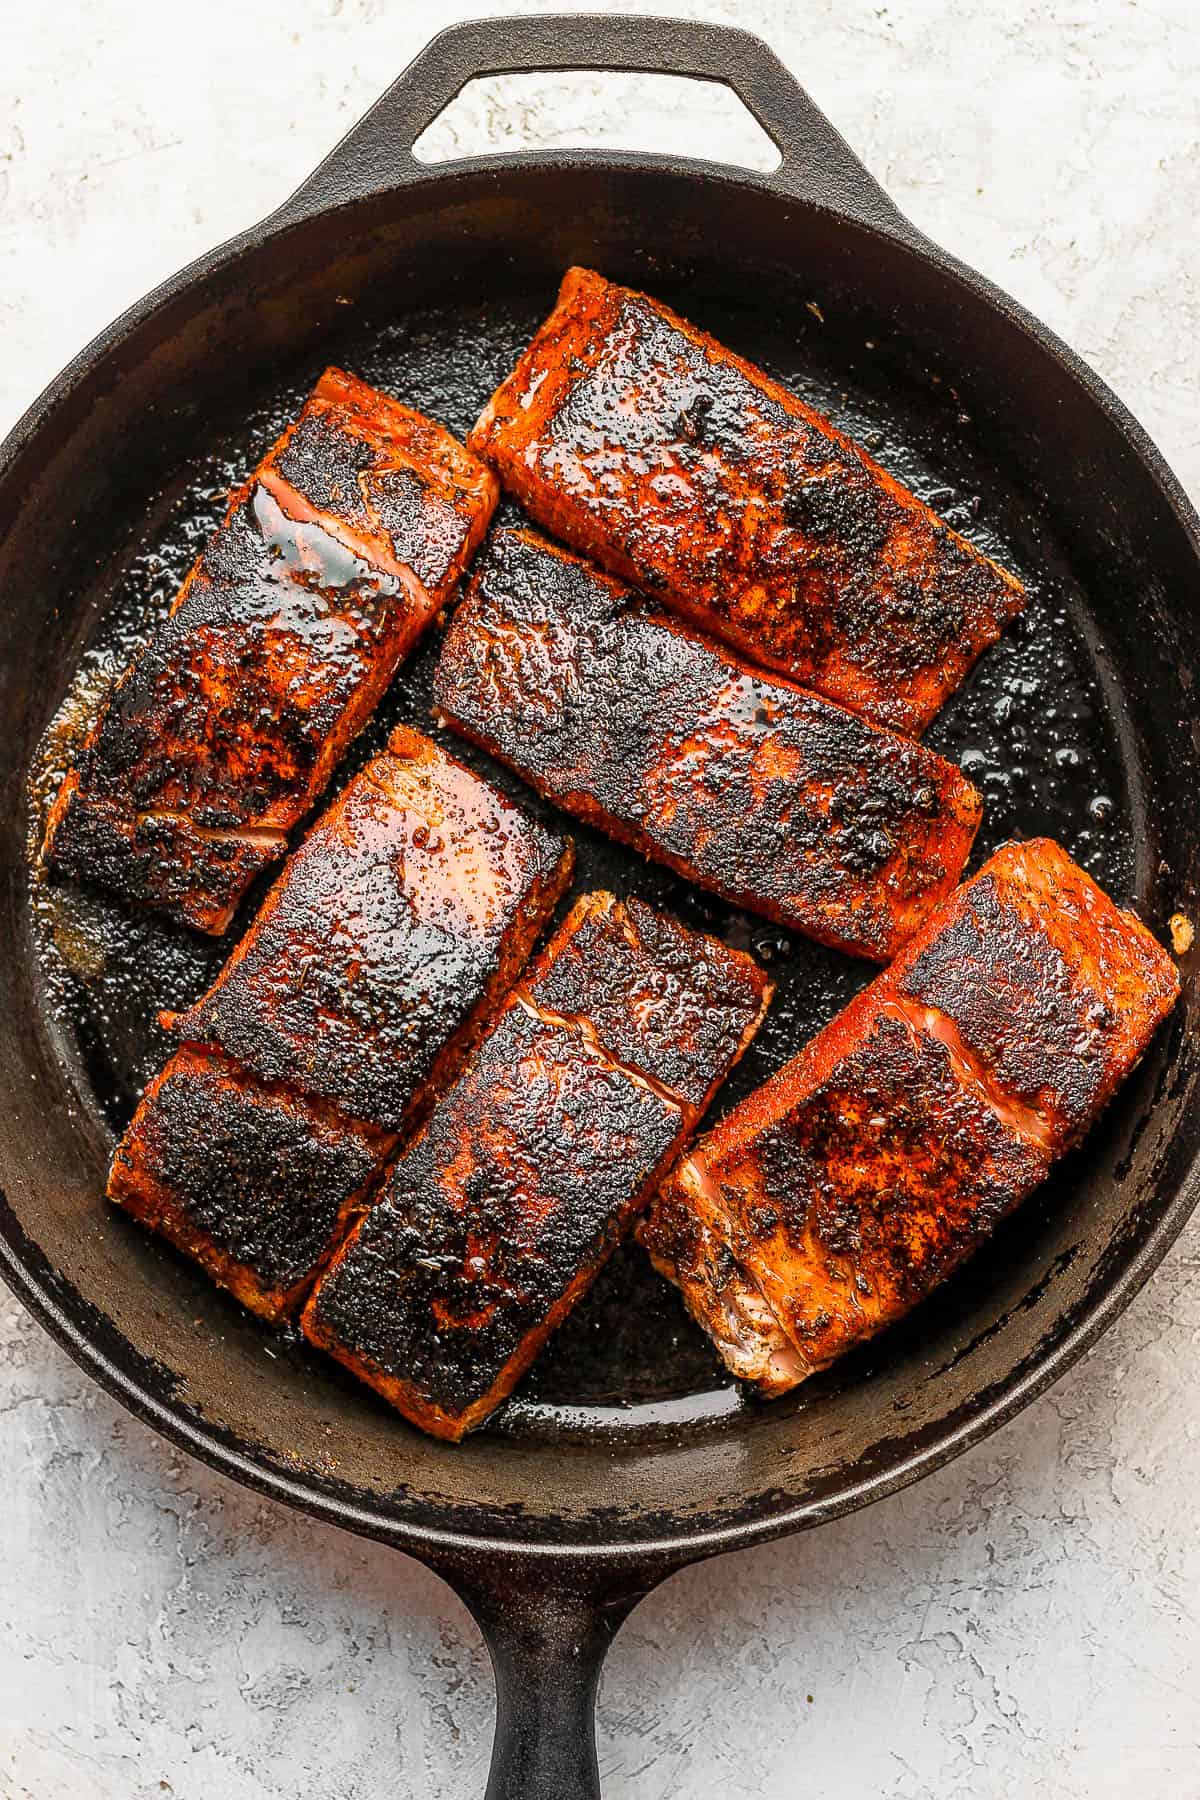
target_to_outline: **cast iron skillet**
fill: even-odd
[[[1048,827],[1156,928],[1193,901],[1200,839],[1200,748],[1193,724],[1200,589],[1199,523],[1161,459],[1119,402],[1051,333],[909,226],[765,46],[737,30],[657,19],[572,16],[469,23],[438,38],[278,213],[177,276],[106,330],[37,401],[0,452],[0,822],[3,883],[0,916],[0,1265],[15,1290],[88,1372],[171,1440],[252,1488],[416,1555],[449,1580],[479,1619],[495,1663],[500,1705],[490,1796],[596,1795],[592,1701],[605,1646],[636,1600],[685,1563],[829,1519],[895,1490],[974,1444],[1059,1376],[1131,1299],[1180,1230],[1197,1197],[1196,973],[1187,958],[1182,1007],[1085,1147],[915,1319],[772,1408],[743,1401],[635,1252],[620,1258],[517,1401],[485,1432],[457,1449],[423,1438],[315,1355],[271,1340],[187,1265],[100,1204],[110,1139],[161,1046],[146,1022],[154,1004],[187,997],[221,953],[82,897],[56,901],[28,882],[26,782],[40,736],[97,631],[119,646],[124,621],[161,605],[230,478],[327,360],[340,359],[463,429],[576,260],[650,288],[815,395],[954,517],[1015,560],[1036,586],[1030,619],[990,656],[930,735],[974,770],[990,801],[985,844]],[[700,76],[732,85],[781,150],[780,169],[760,177],[689,160],[628,155],[518,154],[423,168],[409,146],[469,78],[485,71],[612,67]],[[584,869],[752,943],[781,971],[776,1019],[740,1078],[757,1080],[844,999],[866,972],[708,903],[581,833]],[[422,717],[433,645],[400,681],[390,713]]]

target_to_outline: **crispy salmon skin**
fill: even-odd
[[[196,929],[220,934],[254,876],[285,853],[287,835],[322,791],[347,745],[369,716],[419,634],[443,606],[485,530],[498,497],[494,476],[443,428],[338,369],[326,370],[299,415],[232,499],[226,519],[186,578],[167,620],[117,685],[50,810],[43,847],[44,864],[59,875],[100,884],[130,902],[154,906]]]
[[[575,815],[731,901],[854,955],[886,961],[951,890],[965,863],[981,816],[982,798],[954,765],[922,746],[779,678],[769,677],[590,565],[527,531],[499,531],[484,549],[446,638],[435,679],[434,704],[447,721]]]
[[[573,846],[534,823],[486,782],[417,731],[397,726],[385,749],[348,783],[294,852],[247,933],[207,993],[182,1015],[163,1018],[182,1040],[217,1047],[260,1076],[324,1098],[348,1116],[399,1131],[451,1075],[520,970],[571,875]]]
[[[557,1325],[595,1278],[617,1240],[687,1136],[710,1096],[757,1029],[770,990],[753,960],[642,906],[597,893],[584,897],[511,995],[456,1083],[441,1098],[425,1127],[389,1173],[381,1199],[338,1253],[305,1308],[301,1325],[311,1340],[344,1363],[423,1429],[454,1441],[481,1423],[513,1387]]]
[[[562,283],[556,307],[483,412],[468,440],[540,525],[747,655],[883,725],[916,736],[1025,601],[1021,581],[985,557],[816,411],[658,302],[583,268],[571,268]]]
[[[681,1160],[664,1183],[639,1232],[657,1268],[680,1286],[692,1316],[709,1332],[729,1367],[770,1395],[782,1393],[907,1312],[986,1237],[998,1220],[1044,1179],[1053,1161],[1078,1141],[1143,1053],[1180,991],[1176,967],[1139,920],[1116,907],[1056,843],[1036,840],[1004,847],[928,921],[895,961],[768,1083],[740,1104]]]

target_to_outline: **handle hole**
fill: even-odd
[[[412,152],[424,164],[439,164],[467,157],[532,148],[634,150],[664,155],[689,155],[769,174],[783,161],[778,147],[731,89],[710,81],[673,75],[620,73],[609,71],[567,71],[476,77],[469,82],[417,139]]]

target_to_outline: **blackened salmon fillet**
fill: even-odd
[[[1179,994],[1176,967],[1141,922],[1111,901],[1051,840],[1006,844],[915,936],[891,965],[769,1082],[746,1099],[686,1154],[666,1179],[639,1231],[658,1270],[675,1282],[731,1370],[771,1395],[781,1394],[908,1311],[985,1239],[998,1221],[1044,1179],[1053,1161],[1076,1144],[1141,1056]]]
[[[435,679],[435,707],[450,725],[506,763],[563,808],[733,902],[850,953],[885,962],[949,893],[963,870],[981,816],[982,798],[955,766],[925,747],[779,678],[767,676],[612,578],[528,531],[500,531],[485,546],[446,638]]]
[[[206,994],[182,1015],[163,1015],[163,1023],[183,1040],[220,1049],[259,1076],[323,1098],[352,1118],[399,1131],[455,1070],[499,999],[515,980],[571,875],[574,848],[526,817],[516,805],[421,734],[402,725],[324,812],[288,861],[250,928]]]
[[[286,851],[287,834],[317,799],[350,741],[366,721],[421,631],[445,604],[487,527],[498,493],[494,476],[442,427],[338,369],[328,369],[291,425],[232,499],[226,518],[188,575],[163,626],[116,686],[49,814],[43,853],[47,867],[66,877],[98,883],[128,901],[153,906],[202,931],[223,932],[251,880]]]
[[[1022,583],[984,556],[818,412],[655,300],[574,267],[563,280],[556,307],[483,412],[468,440],[540,525],[747,655],[883,725],[916,736],[1024,603]]]
[[[308,1338],[344,1363],[423,1429],[454,1441],[482,1422],[518,1381],[549,1336],[588,1287],[756,1029],[770,994],[754,960],[645,907],[599,892],[583,897],[505,1004],[467,1066],[387,1177],[380,1200],[338,1253],[305,1308],[302,1323]]]
[[[296,1311],[314,1277],[362,1205],[396,1138],[376,1128],[345,1119],[321,1102],[258,1079],[226,1057],[188,1046],[175,1054],[149,1087],[114,1156],[108,1183],[108,1196],[200,1263],[209,1275],[253,1312],[275,1324]]]
[[[348,1225],[366,1206],[374,1178],[445,1082],[451,1079],[523,965],[571,874],[573,847],[526,818],[515,805],[416,731],[397,726],[387,746],[346,785],[290,859],[249,932],[207,994],[183,1015],[160,1015],[184,1043],[148,1090],[114,1154],[108,1195],[194,1258],[251,1309],[274,1321],[293,1314]]]

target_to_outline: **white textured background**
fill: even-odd
[[[845,1523],[679,1575],[635,1613],[612,1653],[601,1699],[600,1754],[610,1800],[722,1795],[804,1800],[1193,1800],[1200,1791],[1199,1229],[1194,1226],[1142,1297],[1084,1364],[1004,1432],[936,1478]],[[443,1587],[412,1563],[264,1504],[181,1458],[97,1393],[6,1296],[0,1299],[0,1795],[5,1800],[375,1800],[439,1800],[482,1793],[493,1711],[486,1658],[473,1627]],[[1200,29],[1193,0],[677,0],[658,10],[740,21],[770,40],[913,219],[1046,317],[1117,387],[1200,498],[1197,253],[1200,212]],[[471,0],[201,0],[0,0],[0,430],[84,340],[148,286],[280,201],[431,33]],[[542,141],[719,149],[744,135],[705,90],[664,106],[629,83],[580,78],[491,85],[437,132],[440,148]]]

